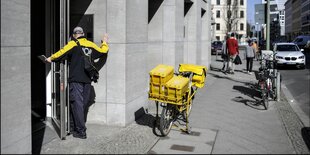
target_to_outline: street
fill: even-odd
[[[306,69],[298,69],[292,66],[278,68],[282,76],[282,83],[285,84],[288,89],[294,98],[298,102],[299,106],[302,110],[308,117],[309,119],[310,115],[310,96],[309,98],[310,90],[310,53],[305,53],[307,59],[306,60],[307,66],[306,64]]]

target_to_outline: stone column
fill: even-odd
[[[184,63],[200,64],[201,54],[201,6],[201,0],[191,0],[193,3],[186,16],[185,17],[185,26],[186,40],[184,43]]]
[[[211,20],[212,14],[211,7],[211,3],[212,2],[208,1],[205,3],[201,3],[203,4],[202,6],[206,11],[202,18],[202,36],[201,43],[202,47],[201,54],[201,65],[203,65],[207,67],[208,68],[210,67],[211,59]]]
[[[184,6],[184,2],[179,0],[170,0],[168,1],[164,1],[163,8],[163,63],[166,64],[170,65],[175,66],[175,69],[177,69],[178,65],[183,62],[183,28],[184,22],[183,24],[184,18],[183,14]]]
[[[147,67],[147,72],[148,72],[159,64],[163,63],[163,12],[164,8],[162,3],[164,3],[158,0],[156,5],[149,4],[152,5],[148,9],[152,10],[150,9],[154,10],[155,14],[154,15],[151,19],[148,24],[148,39]]]
[[[147,101],[147,90],[148,86],[147,81],[148,76],[146,67],[147,61],[146,62],[148,33],[147,29],[148,13],[147,11],[148,1],[142,0],[132,0],[128,1],[124,0],[107,0],[107,31],[110,35],[110,51],[107,64],[107,106],[106,110],[107,118],[107,125],[113,125],[124,126],[131,122],[140,115],[141,109]]]
[[[22,154],[31,153],[32,148],[31,143],[31,81],[30,76],[31,72],[30,59],[31,54],[30,31],[30,0],[1,0],[1,154]]]

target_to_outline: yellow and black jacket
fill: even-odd
[[[91,54],[91,57],[94,59],[101,57],[108,52],[109,48],[108,44],[105,42],[102,43],[100,48],[94,43],[90,41],[89,41],[84,37],[80,37],[77,39],[79,43],[83,50],[81,52],[81,48],[79,48],[77,43],[73,40],[69,41],[68,44],[51,56],[51,59],[53,62],[58,61],[63,59],[67,59],[69,63],[69,82],[91,83],[91,79],[90,78],[87,74],[84,69],[84,62],[82,54],[83,51],[86,54]]]

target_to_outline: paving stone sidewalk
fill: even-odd
[[[222,66],[222,62],[213,56],[211,67],[208,72],[206,84],[204,88],[199,90],[195,98],[190,118],[190,126],[200,132],[203,140],[183,135],[178,131],[174,131],[169,135],[171,142],[164,138],[160,138],[154,134],[155,106],[155,104],[149,100],[145,115],[136,121],[126,127],[114,127],[102,125],[94,123],[87,123],[88,130],[87,133],[88,138],[84,140],[75,138],[68,136],[66,140],[61,140],[56,138],[43,145],[41,149],[41,154],[129,154],[184,153],[195,153],[195,151],[200,153],[225,154],[254,154],[258,153],[277,154],[310,154],[302,138],[301,131],[303,125],[298,117],[287,102],[283,93],[280,102],[271,102],[269,110],[264,110],[262,106],[258,104],[260,98],[252,88],[256,82],[254,75],[244,74],[245,64],[236,66],[235,75],[224,74],[219,70]],[[178,146],[192,145],[189,143],[177,143],[183,140],[192,138],[193,144],[197,143],[196,147],[187,147],[182,149]],[[254,62],[254,70],[258,70],[259,62]],[[207,146],[207,152],[200,152],[205,150],[200,146]],[[172,146],[167,148],[159,147],[162,145]]]

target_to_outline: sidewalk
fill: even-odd
[[[254,74],[250,75],[243,72],[246,63],[243,59],[243,64],[236,66],[235,75],[225,74],[221,72],[222,62],[215,60],[215,56],[212,56],[212,61],[211,66],[208,70],[205,88],[199,89],[194,101],[190,117],[190,124],[193,132],[189,135],[181,133],[179,130],[173,129],[167,137],[158,137],[153,133],[158,131],[153,131],[153,122],[155,118],[155,103],[151,101],[149,103],[148,113],[135,122],[124,128],[107,126],[87,123],[87,132],[88,136],[86,140],[78,139],[68,136],[66,140],[62,140],[55,138],[49,142],[44,143],[41,149],[42,154],[48,153],[53,154],[83,153],[88,154],[92,153],[103,154],[137,154],[182,153],[193,154],[197,153],[212,154],[255,154],[259,153],[296,154],[310,153],[302,139],[300,131],[303,125],[299,118],[287,102],[283,95],[280,102],[270,102],[268,110],[264,110],[264,106],[257,104],[260,99],[258,92],[250,88],[257,82]],[[255,60],[253,70],[257,70],[259,65]]]

